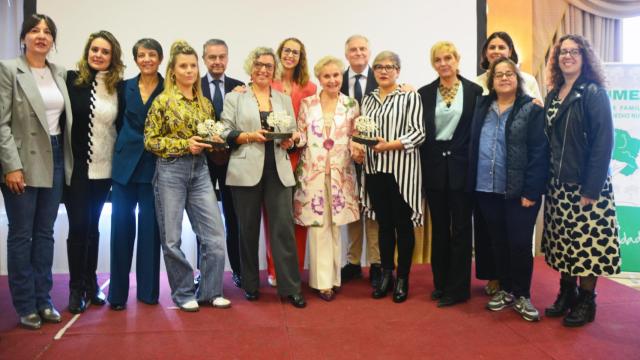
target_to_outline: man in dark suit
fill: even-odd
[[[222,202],[227,237],[226,242],[228,255],[232,272],[232,278],[235,285],[241,288],[241,269],[239,253],[239,243],[237,218],[233,205],[231,191],[226,185],[226,177],[229,155],[229,150],[220,150],[208,154],[208,163],[213,186],[219,188],[218,197]],[[224,40],[216,39],[209,39],[203,46],[203,59],[208,71],[201,79],[203,95],[211,101],[214,107],[216,120],[220,120],[224,101],[224,96],[238,87],[243,87],[245,83],[224,75],[228,61],[228,47]]]
[[[369,275],[372,286],[375,286],[381,274],[380,258],[378,244],[378,226],[376,222],[368,218],[361,211],[361,219],[348,225],[349,234],[347,256],[347,264],[341,269],[341,278],[343,282],[362,277],[360,261],[362,254],[363,240],[365,233],[362,229],[366,229],[367,245],[367,259],[370,265]],[[345,47],[345,56],[349,63],[349,68],[344,72],[341,92],[356,99],[360,106],[364,97],[378,87],[371,68],[368,63],[370,55],[369,43],[367,38],[361,35],[353,35],[346,40]],[[360,186],[361,165],[356,164],[358,184]]]

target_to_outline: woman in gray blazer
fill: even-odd
[[[71,151],[70,134],[72,123],[70,105],[65,81],[66,73],[63,68],[48,62],[46,58],[55,41],[57,29],[52,19],[43,14],[33,14],[23,21],[20,37],[24,55],[12,60],[0,61],[0,93],[4,94],[0,99],[0,168],[2,172],[0,188],[3,195],[9,224],[7,241],[8,277],[13,304],[20,318],[18,324],[28,329],[39,329],[43,322],[59,323],[62,318],[52,303],[49,293],[52,287],[52,267],[54,247],[53,228],[62,194],[63,182],[69,183],[73,163]]]
[[[259,296],[258,259],[258,247],[261,209],[263,206],[268,219],[271,238],[271,248],[275,263],[278,293],[296,307],[305,307],[306,303],[301,293],[297,254],[294,232],[292,198],[295,182],[287,151],[294,146],[294,137],[281,140],[269,140],[267,133],[272,130],[292,133],[297,129],[290,97],[271,88],[277,61],[275,54],[271,48],[258,47],[251,52],[245,62],[245,70],[252,80],[245,93],[227,93],[221,117],[227,130],[223,135],[232,149],[227,174],[226,183],[231,188],[238,221],[242,225],[239,230],[241,263],[243,279],[242,284],[247,300],[257,300]],[[290,120],[288,124],[282,124],[275,129],[269,123],[269,116],[277,114],[287,114]]]

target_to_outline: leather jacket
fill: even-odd
[[[604,88],[581,77],[576,82],[569,93],[560,106],[551,125],[547,121],[546,132],[550,142],[551,154],[551,164],[555,180],[564,183],[580,184],[581,188],[581,195],[593,199],[598,199],[608,175],[614,141],[614,136],[612,114],[609,99]],[[554,89],[547,96],[545,102],[545,114],[547,114],[549,106],[558,93],[559,89]]]

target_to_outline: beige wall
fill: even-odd
[[[496,31],[505,31],[513,38],[519,58],[520,66],[521,70],[530,73],[532,72],[533,32],[533,0],[487,0],[487,36]]]

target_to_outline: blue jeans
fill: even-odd
[[[54,164],[52,188],[26,186],[24,193],[18,195],[11,192],[4,183],[0,186],[4,199],[8,220],[7,257],[9,286],[14,307],[20,316],[24,316],[46,308],[53,307],[49,293],[52,287],[52,267],[54,248],[53,230],[61,198],[64,181],[64,159],[62,146],[62,136],[51,136],[53,162]]]
[[[185,155],[181,157],[166,159],[158,157],[156,170],[153,181],[156,210],[162,248],[173,300],[179,306],[191,300],[210,301],[218,296],[222,296],[222,285],[225,261],[225,238],[224,227],[211,181],[205,156]],[[196,295],[193,279],[193,270],[181,249],[182,218],[185,209],[196,235],[200,240],[200,263],[201,281]]]

